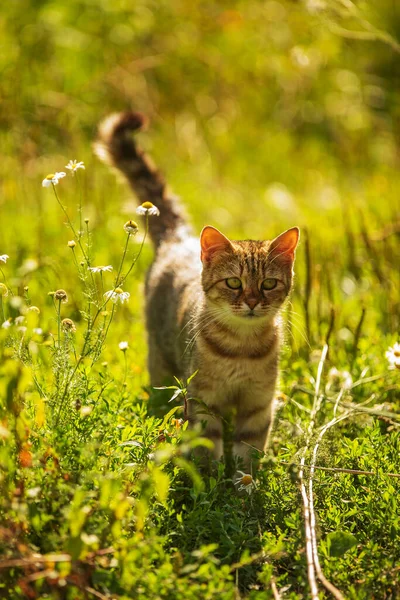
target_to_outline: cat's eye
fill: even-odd
[[[242,287],[242,284],[240,279],[235,277],[230,278],[226,279],[226,285],[231,289],[238,289]]]
[[[274,278],[268,278],[263,281],[261,286],[263,290],[271,290],[275,288],[277,286],[278,280]]]

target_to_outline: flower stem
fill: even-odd
[[[123,253],[118,272],[115,282],[115,288],[117,288],[120,284],[119,280],[121,273],[123,265],[126,256],[129,240],[131,235],[132,234],[128,233]]]
[[[80,240],[83,234],[82,217],[82,187],[80,184],[80,179],[78,173],[75,173],[76,180],[77,184],[77,187],[79,191],[79,205],[78,209],[79,215],[79,225],[78,240]]]
[[[147,237],[148,231],[148,215],[146,215],[146,222],[145,231],[140,248],[138,253],[134,259],[130,267],[125,275],[121,280],[120,285],[122,285],[128,276],[135,265],[141,254],[144,246],[145,241]]]
[[[120,403],[123,398],[124,390],[126,384],[127,372],[127,362],[126,351],[123,352],[124,356],[124,375],[122,384],[121,388],[120,397]]]
[[[58,305],[57,313],[58,327],[58,348],[62,347],[61,346],[61,300],[59,300]]]
[[[0,296],[0,306],[2,318],[2,322],[4,322],[6,321],[4,309],[3,303],[3,299],[1,295]]]
[[[90,266],[90,250],[91,246],[90,235],[89,224],[88,220],[85,220],[86,224],[87,243],[87,264],[89,268]]]
[[[67,220],[68,225],[70,228],[74,236],[77,240],[81,250],[86,263],[89,268],[90,264],[88,256],[87,256],[82,244],[80,235],[78,235],[73,225],[65,208],[61,202],[57,193],[57,192],[56,188],[54,184],[52,184],[53,190],[57,201],[65,216]]]

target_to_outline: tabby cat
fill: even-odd
[[[223,417],[234,414],[233,453],[247,470],[251,468],[251,449],[255,448],[262,451],[266,446],[272,422],[280,342],[280,310],[291,290],[295,252],[299,237],[299,228],[293,227],[271,241],[231,241],[215,227],[207,226],[201,231],[200,242],[194,237],[178,199],[169,192],[162,176],[133,140],[132,132],[140,130],[146,122],[141,114],[128,112],[109,116],[100,126],[95,150],[100,158],[123,173],[141,202],[150,201],[160,210],[160,216],[149,217],[149,233],[155,247],[155,257],[148,274],[146,285],[146,310],[149,352],[148,364],[152,386],[159,386],[173,375],[185,379],[197,370],[197,374],[190,382],[189,420],[192,425],[199,421],[203,423],[205,435],[214,442],[214,456],[219,459],[223,454]]]

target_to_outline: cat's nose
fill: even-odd
[[[247,298],[245,301],[248,306],[252,311],[258,303],[258,299],[252,298]]]

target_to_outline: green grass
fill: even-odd
[[[11,257],[1,265],[0,280],[9,293],[1,297],[0,322],[12,318],[12,327],[0,329],[0,598],[45,598],[248,599],[311,598],[307,563],[304,494],[314,502],[316,548],[324,575],[349,599],[386,599],[399,597],[400,530],[399,483],[400,463],[399,370],[390,367],[385,352],[399,340],[399,190],[396,123],[400,88],[393,66],[398,58],[391,45],[377,41],[382,29],[397,37],[400,19],[390,2],[361,7],[377,39],[362,41],[340,36],[334,26],[357,32],[366,25],[333,2],[329,11],[312,12],[304,4],[237,2],[224,8],[218,3],[140,2],[127,8],[124,2],[84,1],[63,5],[55,1],[9,3],[0,24],[5,50],[0,58],[5,94],[0,122],[1,147],[0,252]],[[152,116],[151,130],[140,137],[188,208],[196,231],[206,224],[215,225],[232,238],[271,238],[294,224],[302,229],[293,296],[285,311],[278,412],[270,448],[262,459],[255,492],[239,496],[221,463],[209,477],[201,477],[190,455],[194,445],[208,443],[181,423],[182,408],[148,386],[143,286],[152,251],[147,241],[123,288],[131,294],[127,304],[102,307],[103,291],[112,290],[126,244],[125,221],[135,217],[135,203],[128,191],[91,154],[96,123],[108,112],[132,105]],[[81,199],[85,223],[81,246],[93,265],[114,265],[113,273],[95,274],[93,283],[78,244],[73,253],[67,242],[74,237],[51,188],[42,188],[41,181],[49,172],[62,171],[71,158],[85,161],[86,170],[61,180],[56,189],[77,231]],[[139,234],[129,240],[122,274],[139,254],[146,224],[140,223]],[[59,304],[49,292],[65,289],[69,302]],[[72,318],[77,332],[60,332],[59,323]],[[331,597],[319,581],[319,598]],[[126,353],[118,349],[121,341],[130,343]],[[109,314],[93,318],[99,308]]]

